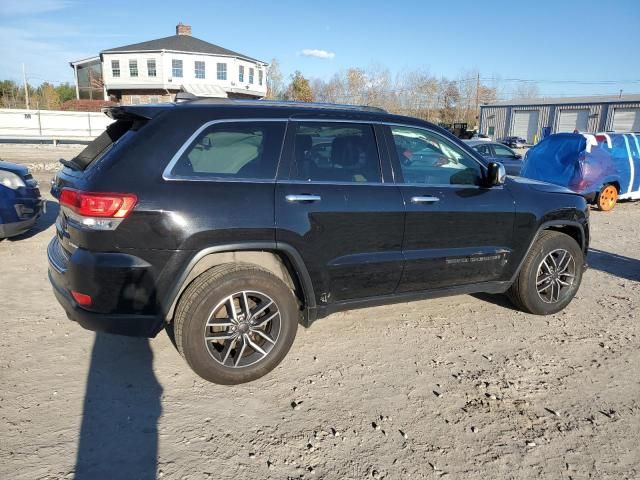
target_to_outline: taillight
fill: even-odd
[[[92,297],[86,294],[85,294],[75,291],[71,291],[72,296],[77,303],[82,306],[91,306],[92,302]]]
[[[66,188],[61,191],[59,199],[61,206],[65,208],[70,218],[75,221],[90,228],[105,230],[115,229],[123,219],[127,217],[137,203],[137,196],[134,194],[130,194],[94,192],[84,192]]]

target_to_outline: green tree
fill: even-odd
[[[67,82],[59,85],[55,88],[58,94],[61,102],[63,103],[67,101],[75,99],[76,95],[75,87]]]
[[[314,97],[309,80],[304,77],[300,71],[296,71],[291,77],[291,81],[287,89],[286,96],[287,100],[306,102],[310,102],[314,101]]]
[[[60,97],[55,87],[51,84],[47,82],[44,82],[37,88],[36,93],[33,97],[33,103],[35,108],[46,109],[60,109]]]
[[[0,80],[0,105],[4,107],[15,108],[19,96],[21,96],[20,89],[16,82],[12,80]]]

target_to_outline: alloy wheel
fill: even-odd
[[[205,325],[204,340],[210,356],[217,362],[227,367],[238,368],[250,366],[264,359],[275,346],[279,336],[281,323],[280,312],[275,301],[265,294],[257,291],[241,291],[228,296],[216,305],[210,314]]]
[[[546,303],[557,303],[565,298],[574,283],[576,274],[576,263],[571,253],[564,249],[556,249],[546,255],[537,268],[536,285],[537,292],[542,301]]]

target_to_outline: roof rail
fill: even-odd
[[[243,105],[272,106],[300,108],[305,108],[359,111],[381,113],[387,113],[387,111],[380,107],[361,105],[337,104],[325,103],[272,100],[264,100],[236,99],[209,97],[200,97],[187,92],[177,92],[175,99],[176,103],[197,101],[200,103],[205,103],[227,105]]]

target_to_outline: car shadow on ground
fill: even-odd
[[[498,294],[478,293],[470,295],[477,299],[486,302],[511,310],[518,311],[518,308],[513,305],[505,294]]]
[[[117,336],[97,332],[93,348],[87,382],[83,413],[78,445],[74,478],[78,480],[111,479],[156,479],[158,444],[158,420],[162,412],[161,403],[162,389],[153,372],[153,356],[148,339]]]
[[[42,214],[31,229],[21,234],[7,239],[9,241],[21,241],[33,237],[46,230],[55,223],[59,210],[59,206],[58,202],[47,200],[45,200],[46,208],[46,213]]]
[[[589,249],[587,260],[589,268],[600,271],[629,280],[640,281],[640,260],[596,249]]]
[[[640,281],[640,260],[596,249],[589,249],[587,260],[590,269],[601,271],[627,280]],[[506,295],[496,295],[481,293],[471,295],[480,300],[513,310],[518,310],[509,300]]]

